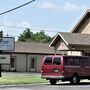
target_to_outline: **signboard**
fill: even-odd
[[[0,39],[0,50],[11,51],[15,50],[15,38],[13,37],[3,37],[1,38]]]
[[[0,54],[0,64],[10,64],[10,55],[8,55]]]

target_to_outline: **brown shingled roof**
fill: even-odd
[[[64,39],[67,43],[69,45],[84,45],[89,46],[90,44],[90,35],[89,34],[85,34],[75,33],[60,33],[60,34]]]
[[[60,38],[65,42],[67,46],[72,45],[79,45],[86,46],[90,46],[90,35],[88,34],[72,33],[60,32],[60,34],[59,32],[51,43],[50,46],[54,46],[56,43],[56,41],[57,43]]]
[[[15,45],[15,51],[13,52],[22,53],[30,53],[43,54],[54,54],[55,52],[53,47],[49,47],[49,44],[45,43],[35,43],[21,42],[16,42]],[[60,55],[60,52],[59,53]]]

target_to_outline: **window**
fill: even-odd
[[[80,64],[80,62],[78,57],[64,57],[64,61],[65,65],[75,66],[79,66]]]
[[[45,60],[44,64],[52,64],[52,57],[46,57]]]
[[[35,68],[35,59],[31,59],[31,68]]]
[[[61,63],[61,58],[59,57],[55,57],[53,61],[53,64],[58,65],[62,64]]]
[[[81,66],[88,66],[89,65],[89,61],[87,57],[84,57],[80,59]]]
[[[88,59],[88,66],[90,66],[90,56]]]
[[[68,65],[68,57],[64,57],[63,60],[64,58],[64,64],[67,65]]]
[[[70,66],[74,65],[74,59],[71,57],[69,57],[69,62],[68,60],[69,65],[72,65]]]
[[[13,58],[15,57],[11,58],[10,63],[11,67],[14,68],[15,64],[15,58]]]
[[[74,65],[76,66],[80,66],[80,61],[78,57],[75,57],[74,60]]]

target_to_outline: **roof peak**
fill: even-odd
[[[83,14],[83,17],[82,15],[80,19],[71,31],[73,33],[77,33],[79,28],[80,28],[87,19],[90,18],[90,9],[86,9],[88,10]]]

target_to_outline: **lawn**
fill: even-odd
[[[3,77],[0,77],[0,85],[4,85],[17,84],[33,84],[41,83],[45,83],[49,82],[40,78],[42,77],[38,76],[7,76]]]

